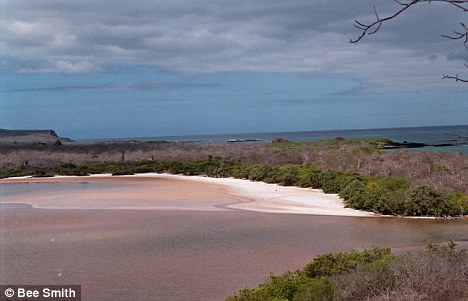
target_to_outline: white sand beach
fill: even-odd
[[[207,177],[149,173],[126,176],[94,175],[85,177],[61,176],[50,178],[17,178],[1,179],[0,183],[62,183],[71,182],[80,183],[91,182],[111,185],[90,190],[73,189],[57,190],[9,196],[0,196],[0,202],[7,203],[27,203],[36,208],[51,209],[126,209],[149,210],[202,210],[207,211],[244,210],[268,213],[320,215],[339,216],[377,216],[372,213],[345,208],[342,200],[336,194],[325,194],[322,190],[293,187],[285,187],[274,184],[229,178],[211,178]]]
[[[306,188],[280,186],[276,184],[269,184],[262,182],[255,182],[247,180],[230,178],[214,178],[198,176],[188,176],[164,174],[143,174],[138,176],[144,176],[200,182],[220,185],[224,187],[227,194],[235,197],[241,197],[249,200],[232,204],[225,206],[229,208],[271,213],[284,213],[319,215],[346,216],[375,216],[375,214],[368,212],[346,208],[345,209],[343,201],[337,194],[326,194],[322,190]]]

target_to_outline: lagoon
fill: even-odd
[[[377,217],[346,217],[288,214],[277,214],[220,208],[208,206],[203,210],[166,209],[162,210],[116,209],[38,209],[27,206],[7,206],[0,208],[0,277],[2,284],[20,283],[29,284],[82,284],[83,300],[220,300],[246,286],[255,286],[264,281],[269,272],[277,273],[301,268],[316,255],[327,252],[348,251],[354,248],[377,246],[388,246],[399,252],[421,247],[429,241],[445,242],[451,239],[464,246],[468,246],[468,220],[423,220]],[[73,182],[56,184],[37,183],[23,184],[0,184],[3,204],[12,199],[23,199],[27,204],[30,197],[47,195],[78,200],[80,195],[113,191],[120,193],[120,200],[129,198],[132,190],[140,184],[130,183],[125,184]],[[166,180],[157,184],[165,197],[182,198],[185,205],[192,204],[187,191],[193,191],[196,196],[193,200],[205,204],[228,204],[234,201],[212,184],[198,183],[195,191],[182,181]],[[209,200],[199,199],[204,194]]]

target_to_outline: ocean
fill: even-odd
[[[316,141],[330,139],[337,137],[343,137],[347,139],[364,138],[385,138],[400,143],[404,142],[421,143],[434,145],[441,144],[453,144],[453,146],[437,147],[430,146],[421,148],[412,149],[412,151],[424,150],[429,151],[443,151],[468,153],[468,125],[461,125],[459,126],[442,126],[420,127],[393,128],[375,129],[361,129],[339,130],[317,131],[272,132],[258,133],[217,134],[203,135],[170,136],[148,137],[142,137],[123,139],[109,139],[112,140],[137,140],[141,141],[162,140],[170,142],[192,142],[205,143],[216,142],[223,143],[232,140],[240,141],[255,140],[269,142],[276,138],[283,138],[292,141],[302,142],[303,141]]]

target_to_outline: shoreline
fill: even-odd
[[[293,214],[339,216],[374,217],[379,216],[373,213],[344,207],[343,200],[336,194],[326,194],[322,190],[309,188],[303,188],[291,186],[281,186],[277,184],[270,184],[262,182],[256,182],[244,179],[226,178],[215,178],[200,176],[190,176],[166,174],[151,174],[138,174],[138,176],[144,176],[170,179],[191,181],[219,185],[225,187],[226,194],[235,198],[240,197],[247,199],[249,202],[239,202],[232,204],[224,205],[224,207],[231,209],[244,210],[268,213]]]
[[[227,211],[240,210],[270,214],[289,214],[352,217],[370,217],[433,220],[464,220],[468,217],[403,216],[378,214],[367,211],[345,208],[343,200],[336,194],[328,194],[319,189],[305,188],[293,186],[283,186],[245,179],[227,178],[216,178],[204,176],[192,176],[163,173],[143,173],[131,175],[94,174],[84,176],[64,176],[58,175],[51,177],[36,177],[32,176],[14,177],[0,179],[0,184],[5,183],[79,183],[90,182],[116,184],[130,184],[147,183],[164,180],[166,184],[175,185],[185,182],[193,184],[190,189],[199,190],[208,201],[197,199],[188,207],[184,202],[190,201],[191,196],[186,194],[181,196],[178,191],[171,191],[171,200],[176,206],[161,206],[156,199],[145,198],[145,204],[137,206],[113,206],[111,201],[105,206],[94,205],[90,207],[76,206],[42,206],[38,203],[23,201],[4,201],[0,199],[0,203],[25,204],[37,209],[109,209],[132,210],[185,210],[208,211]],[[135,196],[143,197],[138,189],[127,195],[135,200]],[[119,198],[118,192],[114,192],[114,197]],[[184,199],[181,205],[178,198]],[[151,202],[156,202],[155,206],[151,206]],[[209,195],[205,195],[206,191],[210,191]],[[204,188],[197,184],[202,183]]]
[[[381,217],[373,213],[344,207],[343,201],[335,194],[326,194],[322,191],[317,189],[279,186],[280,185],[232,178],[214,178],[199,176],[190,176],[166,174],[149,173],[121,176],[112,176],[108,174],[104,174],[85,176],[59,176],[43,178],[23,177],[1,179],[0,183],[30,183],[53,182],[57,183],[70,182],[80,182],[93,181],[111,183],[134,183],[163,180],[170,181],[166,184],[177,186],[185,182],[192,184],[190,188],[202,189],[201,193],[204,194],[203,188],[218,190],[212,191],[207,196],[208,201],[195,199],[191,201],[187,199],[191,193],[183,195],[178,191],[171,191],[171,200],[180,204],[172,208],[150,205],[158,200],[148,198],[139,206],[112,206],[112,201],[107,202],[108,206],[97,206],[93,203],[91,207],[81,206],[76,206],[71,207],[63,202],[58,202],[58,206],[41,206],[41,200],[32,203],[25,201],[16,203],[22,203],[31,204],[33,208],[50,209],[119,209],[168,210],[174,209],[185,210],[243,210],[274,214],[292,214],[359,217]],[[140,196],[137,186],[128,193],[129,197],[133,195]],[[113,197],[120,198],[120,194],[116,190]],[[178,202],[178,197],[183,198],[185,203]],[[14,203],[16,202],[1,201],[5,203]],[[203,182],[203,185],[192,185]],[[223,200],[218,198],[224,194]],[[106,195],[107,199],[113,195]],[[188,207],[187,202],[191,202]]]

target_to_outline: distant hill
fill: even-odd
[[[7,143],[41,143],[50,144],[58,142],[56,141],[65,142],[74,142],[70,139],[65,137],[59,137],[54,130],[16,130],[0,129],[0,142]]]

